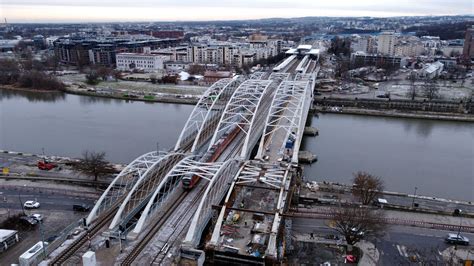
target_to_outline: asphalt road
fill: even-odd
[[[94,200],[89,198],[84,197],[84,198],[73,196],[57,194],[46,193],[39,193],[36,191],[13,190],[7,189],[0,189],[0,209],[12,209],[21,210],[22,206],[21,204],[28,200],[36,200],[41,203],[40,209],[51,210],[63,210],[72,211],[72,206],[75,204],[86,204],[91,206],[94,204]]]
[[[442,257],[441,253],[450,246],[444,242],[444,237],[450,232],[438,230],[413,227],[395,226],[390,226],[382,236],[373,237],[366,240],[374,243],[380,254],[379,265],[407,265],[411,263],[410,258],[414,255],[423,259],[423,262],[429,265],[442,265]],[[327,220],[322,220],[303,218],[294,218],[292,227],[294,233],[307,234],[314,233],[315,236],[338,235],[336,231],[327,226]],[[474,241],[474,234],[463,233],[463,235]],[[466,248],[473,249],[472,245]]]

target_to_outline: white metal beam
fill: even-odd
[[[241,157],[245,157],[248,152],[248,147],[250,135],[252,134],[252,126],[262,99],[272,82],[271,80],[247,80],[241,84],[233,94],[226,107],[211,141],[209,148],[213,146],[220,137],[232,127],[238,127],[245,135],[245,139],[242,148]]]

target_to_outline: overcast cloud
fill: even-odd
[[[397,0],[391,1],[369,0],[267,0],[200,0],[196,1],[190,0],[72,0],[0,0],[0,15],[12,22],[30,22],[103,21],[117,21],[202,20],[231,19],[250,19],[275,17],[328,16],[380,16],[427,15],[443,15],[474,14],[473,0]]]

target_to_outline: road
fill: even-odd
[[[73,196],[61,194],[45,193],[39,193],[38,190],[32,191],[25,190],[22,188],[21,190],[5,189],[0,189],[0,209],[6,209],[21,210],[22,208],[20,201],[23,203],[28,200],[36,200],[41,203],[40,209],[51,210],[61,210],[72,211],[72,205],[77,204],[81,204],[83,203],[92,206],[95,200],[90,198]]]
[[[444,238],[448,232],[432,229],[398,226],[390,226],[383,235],[367,240],[374,243],[376,247],[379,251],[380,257],[378,265],[405,265],[410,264],[410,257],[414,255],[425,260],[423,262],[433,265],[442,264],[442,257],[441,253],[451,245],[444,243]],[[313,233],[315,236],[338,235],[336,231],[327,226],[328,221],[324,220],[319,220],[304,218],[293,218],[293,234],[308,234]],[[474,234],[463,233],[464,236],[468,237],[471,241],[474,240]],[[474,248],[471,246],[469,247],[474,253]],[[462,249],[467,247],[458,247]]]

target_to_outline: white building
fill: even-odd
[[[378,45],[377,50],[378,48],[378,53],[380,53],[384,55],[388,55],[392,56],[395,55],[395,47],[396,37],[393,31],[385,31],[387,32],[382,32],[378,37]]]
[[[164,64],[162,63],[168,59],[164,56],[155,54],[127,53],[120,53],[116,55],[116,65],[118,70],[126,71],[130,71],[135,69],[140,70],[147,72],[153,72],[164,69]]]
[[[443,71],[444,67],[443,63],[436,61],[436,62],[425,65],[426,66],[422,69],[421,76],[422,77],[426,78],[431,79],[438,77],[441,73]]]

